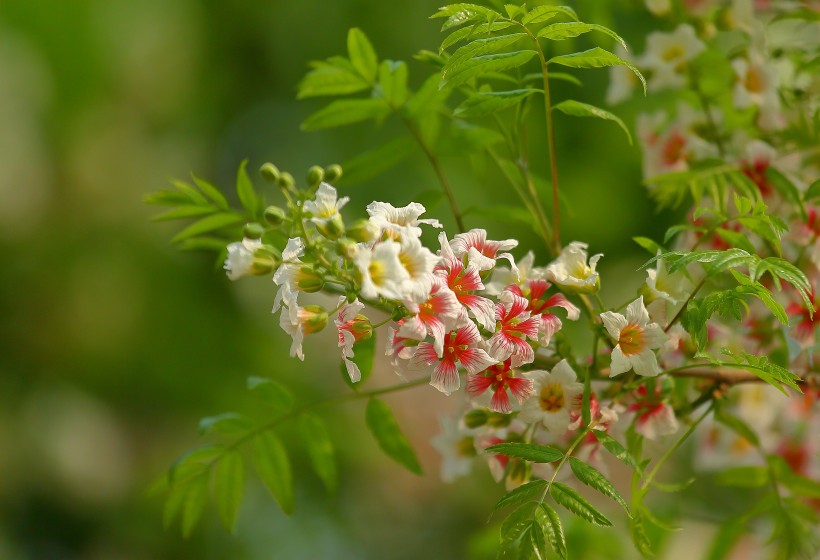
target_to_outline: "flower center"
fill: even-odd
[[[368,271],[372,281],[376,286],[383,284],[385,279],[386,267],[382,261],[372,260],[368,267]]]
[[[747,90],[752,93],[761,93],[764,89],[764,80],[759,70],[755,68],[749,68],[745,76],[744,85]]]
[[[664,61],[669,62],[683,57],[685,53],[684,49],[679,45],[671,45],[662,52],[661,57]]]
[[[539,401],[540,407],[544,412],[554,413],[564,408],[565,402],[565,398],[563,388],[560,384],[552,383],[542,387],[539,396]]]
[[[641,351],[644,345],[643,329],[636,325],[627,325],[621,332],[619,340],[620,348],[623,354],[627,356],[637,354]]]

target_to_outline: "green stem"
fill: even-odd
[[[704,276],[689,295],[675,315],[670,321],[664,329],[664,332],[668,332],[671,328],[680,318],[686,309],[689,303],[703,286],[706,282],[707,276]]]

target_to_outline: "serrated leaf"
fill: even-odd
[[[552,548],[559,557],[563,559],[567,559],[567,546],[560,518],[556,510],[545,503],[541,503],[535,513],[536,520],[546,536]]]
[[[364,99],[348,99],[336,100],[308,117],[301,125],[301,131],[312,131],[348,125],[373,119],[381,119],[387,116],[391,110],[384,100],[376,98],[368,98]]]
[[[405,112],[408,117],[417,119],[424,116],[429,117],[436,117],[441,110],[446,100],[452,92],[449,90],[440,90],[438,86],[440,81],[440,74],[435,74],[428,77],[417,91],[410,98],[405,107]]]
[[[472,41],[464,45],[455,51],[451,57],[447,60],[442,70],[442,77],[446,78],[450,74],[456,72],[460,66],[470,59],[474,57],[491,53],[495,53],[525,37],[526,33],[512,33],[512,34],[493,36]]]
[[[820,197],[820,178],[811,183],[807,189],[804,194],[804,200],[808,201]]]
[[[646,559],[651,559],[655,557],[655,555],[650,541],[646,534],[642,518],[639,511],[629,520],[629,527],[631,539],[637,551]]]
[[[233,532],[238,511],[242,501],[244,489],[245,473],[244,462],[241,455],[235,450],[231,450],[219,462],[214,470],[214,498],[221,520],[228,531]]]
[[[175,180],[169,181],[180,191],[186,194],[191,201],[196,204],[205,205],[211,204],[200,191],[183,181]]]
[[[228,210],[229,206],[227,201],[223,194],[214,186],[210,183],[192,173],[192,178],[195,183],[203,193],[207,197],[215,203],[217,207],[223,210]]]
[[[325,486],[329,494],[335,494],[338,484],[338,478],[333,445],[325,424],[317,417],[305,413],[300,420],[300,430],[303,442],[310,458],[313,469]]]
[[[629,130],[621,119],[608,111],[601,109],[592,105],[572,100],[566,100],[553,106],[553,110],[557,110],[571,116],[586,117],[592,117],[615,122],[624,132],[627,136],[631,146],[632,142],[632,137]]]
[[[348,60],[340,57],[326,61],[313,63],[314,67],[302,80],[298,86],[297,99],[324,96],[334,96],[355,93],[369,89],[372,85],[354,69]]]
[[[362,30],[358,28],[351,28],[348,33],[347,40],[348,55],[352,65],[366,81],[372,83],[375,79],[378,68],[378,58],[372,45]]]
[[[502,16],[501,14],[490,8],[471,3],[457,3],[443,6],[434,14],[429,19],[458,17],[469,18],[479,14],[486,18]]]
[[[368,428],[373,435],[382,450],[389,456],[412,472],[421,475],[422,470],[414,451],[400,429],[390,408],[382,401],[372,397],[368,403],[366,410],[366,423]]]
[[[261,400],[264,404],[278,410],[285,411],[292,409],[294,400],[292,395],[288,389],[281,384],[269,378],[255,377],[252,376],[247,379],[247,388]]]
[[[644,93],[646,93],[646,82],[643,76],[640,72],[633,64],[610,52],[597,47],[584,51],[566,55],[561,55],[554,57],[548,61],[548,64],[557,64],[569,67],[578,68],[594,68],[614,66],[625,66],[631,70],[639,79],[643,85]]]
[[[169,470],[169,484],[174,485],[184,482],[199,475],[208,470],[210,463],[219,458],[225,452],[225,446],[220,444],[211,444],[192,449],[182,454],[174,463]]]
[[[526,63],[537,53],[533,50],[522,50],[513,52],[492,54],[473,57],[463,63],[459,67],[443,78],[439,88],[455,88],[474,78],[490,72],[497,72],[518,67]]]
[[[665,248],[656,242],[648,238],[639,236],[632,238],[638,245],[645,249],[653,255],[655,255],[659,252],[663,253],[667,251]]]
[[[411,155],[416,149],[413,139],[407,136],[402,136],[393,139],[372,150],[346,162],[342,166],[345,172],[337,184],[345,186],[356,185],[378,176],[394,167]]]
[[[501,538],[502,542],[512,542],[518,539],[525,530],[527,530],[532,521],[531,519],[533,508],[532,504],[523,504],[509,515],[501,525]]]
[[[242,205],[247,211],[250,216],[254,218],[259,214],[260,204],[253,186],[246,169],[248,161],[247,159],[241,162],[237,172],[236,185],[237,194]]]
[[[601,473],[593,467],[574,457],[569,457],[570,467],[577,478],[584,484],[598,491],[617,502],[626,511],[628,515],[631,515],[629,508],[625,501],[616,490],[610,481]]]
[[[619,442],[607,433],[601,430],[592,430],[591,433],[593,433],[598,440],[604,447],[608,451],[616,458],[637,471],[641,471],[640,465],[628,450]]]
[[[401,61],[396,61],[384,60],[379,67],[378,84],[385,99],[395,110],[403,106],[408,97],[408,90],[407,86],[408,72],[407,65]]]
[[[612,526],[611,521],[598,510],[589,502],[573,489],[566,485],[558,482],[553,482],[550,489],[550,493],[554,500],[571,512],[590,523],[602,526]]]
[[[207,503],[208,493],[208,477],[203,475],[195,478],[189,481],[181,506],[181,524],[183,537],[188,538],[200,519]]]
[[[542,92],[540,89],[529,88],[506,91],[494,92],[478,92],[471,95],[454,110],[454,115],[462,117],[478,117],[497,112],[517,105],[524,99],[532,94]]]
[[[212,214],[217,211],[214,207],[208,206],[184,205],[180,205],[161,214],[151,217],[151,221],[164,221],[189,218]]]
[[[204,436],[213,431],[225,435],[234,435],[246,432],[253,428],[253,422],[248,418],[243,415],[235,413],[224,413],[219,415],[202,418],[199,422],[198,429],[200,436]]]
[[[244,217],[240,215],[230,212],[221,212],[203,218],[191,224],[176,235],[170,242],[177,243],[186,239],[197,236],[201,234],[219,230],[236,225],[244,221]]]
[[[493,512],[511,505],[515,505],[538,498],[542,495],[547,485],[545,480],[538,479],[526,483],[513,489],[503,496],[494,506]]]
[[[549,25],[543,28],[537,33],[537,37],[545,38],[551,40],[562,40],[576,37],[591,31],[598,31],[606,34],[613,38],[626,50],[628,50],[626,43],[616,32],[606,27],[601,25],[578,22],[569,22],[567,23],[558,23]]]
[[[503,30],[510,27],[513,23],[500,21],[491,23],[480,23],[474,26],[461,28],[453,32],[444,39],[439,49],[440,52],[461,41]]]
[[[799,209],[802,218],[805,222],[807,216],[805,206],[800,191],[789,177],[774,167],[768,166],[765,172],[765,176],[769,183],[786,199]]]
[[[486,453],[499,454],[511,457],[520,458],[531,462],[542,463],[548,463],[560,460],[564,457],[564,453],[560,450],[552,447],[523,443],[514,442],[510,443],[502,443],[490,446],[485,449]]]
[[[530,527],[529,531],[530,539],[530,544],[534,553],[533,557],[539,560],[547,560],[547,539],[541,526],[537,523],[533,523]]]
[[[257,435],[253,440],[253,457],[256,470],[261,480],[275,499],[284,513],[289,515],[293,512],[294,504],[293,483],[290,463],[286,450],[276,435],[270,430]]]
[[[578,16],[573,9],[567,6],[538,6],[533,9],[522,18],[522,23],[526,25],[532,24],[543,23],[550,20],[559,15],[564,15],[577,22]]]
[[[183,192],[179,190],[175,190],[167,189],[144,195],[142,200],[144,204],[153,205],[168,206],[189,205],[193,203],[201,204],[202,203],[207,203],[201,195],[197,195],[200,200],[193,199],[187,192]]]
[[[724,486],[752,488],[761,487],[769,482],[769,475],[768,471],[765,467],[751,466],[743,466],[729,468],[718,473],[715,479],[716,484]]]

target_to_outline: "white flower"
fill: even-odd
[[[647,269],[647,275],[646,286],[648,291],[651,296],[648,300],[653,301],[658,299],[662,299],[674,304],[682,300],[686,295],[686,283],[685,278],[681,273],[670,274],[667,270],[662,260],[658,257],[655,269]],[[660,250],[657,255],[660,256]]]
[[[534,383],[535,394],[523,403],[518,419],[528,423],[536,423],[540,422],[554,435],[559,436],[565,433],[570,423],[570,410],[583,392],[583,385],[577,381],[576,375],[565,359],[560,361],[549,373],[543,370],[530,371],[529,377]]]
[[[292,337],[292,342],[290,352],[290,357],[297,357],[304,362],[304,356],[302,346],[304,335],[301,323],[297,316],[295,320],[292,318],[290,312],[286,313],[286,309],[283,308],[280,315],[280,327]]]
[[[304,241],[300,238],[290,238],[282,252],[282,263],[273,275],[273,281],[279,288],[275,297],[272,312],[278,311],[282,304],[289,308],[292,322],[296,320],[298,288],[298,280],[297,275],[303,262],[298,258],[304,254]]]
[[[314,201],[305,201],[303,205],[303,209],[312,214],[311,221],[318,225],[323,225],[340,215],[338,211],[349,201],[349,197],[343,197],[337,200],[337,192],[334,187],[322,181],[317,191]]]
[[[409,274],[402,264],[399,258],[401,247],[399,243],[389,240],[375,244],[372,250],[367,250],[364,246],[354,257],[354,261],[362,275],[361,294],[364,298],[375,299],[381,296],[389,299],[400,300],[404,295],[402,288],[405,281],[409,279]]]
[[[426,210],[422,204],[413,202],[404,207],[397,208],[386,202],[374,201],[367,206],[367,211],[370,216],[370,220],[391,237],[400,238],[405,236],[416,237],[421,237],[421,230],[417,225],[422,224],[427,224],[437,228],[443,227],[436,219],[418,219]]]
[[[404,282],[401,288],[402,293],[406,295],[406,298],[414,302],[421,303],[429,296],[433,281],[433,269],[439,260],[437,256],[421,244],[417,237],[402,236],[399,254],[399,260],[408,274],[408,278]]]
[[[546,269],[548,278],[560,286],[570,291],[582,293],[589,293],[597,291],[599,287],[599,276],[596,270],[597,261],[604,255],[598,254],[591,257],[587,266],[587,244],[575,241],[562,249],[561,254]]]
[[[686,64],[706,49],[705,45],[696,35],[695,31],[690,25],[681,24],[672,33],[654,32],[650,33],[647,38],[647,48],[643,59],[644,67],[652,71],[648,84],[649,90],[658,91],[663,89],[683,87],[687,84],[686,71]]]
[[[779,70],[774,64],[768,63],[760,53],[754,50],[749,50],[748,58],[736,58],[731,62],[736,75],[736,79],[733,89],[733,100],[736,107],[742,109],[753,105],[759,107],[758,123],[763,129],[770,130],[782,128],[786,123],[782,109],[778,90],[779,84]]]
[[[667,14],[671,9],[671,0],[645,0],[645,4],[647,9],[654,15],[658,16]]]
[[[497,267],[493,270],[490,281],[486,285],[486,293],[492,295],[496,295],[500,294],[512,284],[525,285],[528,280],[544,279],[547,276],[545,267],[534,267],[534,254],[530,250],[521,260],[517,262],[517,273],[511,269],[503,267]]]
[[[358,299],[349,304],[345,304],[346,297],[340,295],[338,316],[335,322],[338,333],[338,345],[342,350],[342,355],[348,375],[353,383],[359,382],[361,378],[361,373],[357,364],[349,359],[354,357],[353,346],[356,341],[356,336],[353,325],[355,319],[364,306]]]
[[[468,232],[458,234],[450,242],[451,249],[455,257],[462,259],[466,254],[468,265],[474,266],[480,271],[489,270],[495,267],[497,259],[504,258],[509,262],[514,273],[518,276],[518,270],[513,257],[508,251],[518,246],[518,241],[513,239],[498,241],[488,240],[486,229],[473,229]]]
[[[449,483],[459,477],[466,476],[472,468],[473,460],[477,455],[473,435],[450,417],[440,416],[441,431],[431,441],[432,446],[442,455],[441,476],[443,481]]]
[[[611,354],[612,359],[610,376],[614,376],[625,372],[634,369],[635,373],[642,376],[657,376],[661,371],[654,350],[662,346],[668,337],[658,325],[650,321],[642,296],[630,303],[626,310],[626,316],[609,311],[601,314],[601,318],[609,334],[617,343]]]
[[[234,281],[244,276],[252,274],[254,263],[254,255],[255,251],[262,247],[261,241],[257,239],[244,238],[242,242],[236,242],[229,244],[227,248],[228,254],[223,267],[227,271],[227,275],[229,279]]]

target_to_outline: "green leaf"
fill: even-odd
[[[268,378],[252,377],[247,378],[247,388],[261,400],[266,405],[281,411],[287,411],[292,408],[294,400],[292,395],[288,389],[281,384]]]
[[[382,401],[372,397],[368,403],[366,410],[366,423],[368,428],[373,435],[382,450],[389,456],[415,474],[422,474],[422,469],[411,446],[401,431],[389,407]]]
[[[592,430],[592,432],[598,440],[604,447],[608,451],[616,458],[637,471],[642,471],[637,461],[621,443],[616,440],[609,434],[601,430]]]
[[[510,27],[513,23],[500,21],[491,23],[481,23],[471,27],[464,27],[453,32],[444,39],[439,49],[440,53],[449,47],[461,41],[484,35],[488,35],[493,32],[503,30]]]
[[[578,18],[577,15],[573,9],[567,6],[537,6],[522,18],[522,23],[526,25],[541,23],[548,21],[559,15],[564,15],[577,22]]]
[[[200,435],[203,436],[213,431],[225,435],[234,435],[244,433],[253,428],[253,424],[250,419],[240,414],[234,413],[224,413],[219,415],[202,418],[199,423],[198,430]]]
[[[617,502],[626,511],[628,515],[631,515],[628,505],[616,490],[610,481],[601,473],[593,467],[574,457],[569,457],[571,469],[577,478],[584,484],[597,490]]]
[[[454,115],[462,117],[478,117],[497,112],[517,105],[524,99],[532,94],[542,92],[540,89],[529,88],[497,92],[479,92],[471,95],[454,110]]]
[[[746,532],[746,525],[748,521],[745,515],[727,521],[721,522],[710,547],[708,553],[707,560],[725,560],[736,545],[739,540]]]
[[[207,205],[207,202],[203,196],[190,187],[187,187],[193,192],[195,196],[193,196],[187,191],[173,190],[169,189],[147,194],[143,197],[143,203],[150,205],[170,206],[189,205],[193,203],[197,205]],[[175,181],[174,185],[183,184],[182,182]]]
[[[197,251],[201,250],[210,251],[214,251],[226,254],[219,258],[219,265],[215,268],[220,269],[227,253],[226,246],[229,242],[224,239],[210,236],[203,236],[185,239],[178,244],[178,249],[184,251]]]
[[[663,253],[667,252],[665,248],[656,242],[648,238],[639,236],[632,238],[638,245],[645,249],[653,255],[657,255],[658,252]]]
[[[537,33],[537,37],[545,38],[551,40],[562,40],[576,37],[587,32],[595,30],[606,34],[615,39],[626,50],[628,50],[626,43],[619,35],[612,30],[606,27],[601,25],[576,22],[571,22],[567,23],[558,23],[549,25],[543,28]]]
[[[394,109],[398,109],[404,104],[408,97],[407,81],[408,77],[408,72],[407,65],[401,61],[396,61],[384,60],[379,67],[379,85],[382,93],[385,99]]]
[[[294,504],[293,483],[290,463],[286,450],[278,438],[272,431],[268,430],[256,436],[253,440],[253,457],[256,470],[262,481],[275,499],[284,513],[289,515],[293,512]]]
[[[538,498],[542,495],[547,485],[547,481],[539,479],[525,483],[513,489],[503,496],[495,505],[493,509],[494,512],[511,505],[515,505]]]
[[[491,72],[497,72],[518,67],[526,63],[537,53],[533,50],[523,50],[511,52],[485,55],[474,57],[468,60],[441,80],[440,88],[455,88],[478,76]]]
[[[344,186],[356,185],[378,176],[394,167],[411,155],[416,149],[413,139],[408,136],[400,136],[382,144],[381,146],[348,161],[343,164],[344,173],[338,184]]]
[[[243,498],[245,471],[244,462],[240,454],[235,450],[227,452],[217,465],[214,471],[214,497],[221,520],[228,531],[233,532],[238,511]]]
[[[548,463],[563,459],[564,453],[560,450],[552,447],[516,442],[511,443],[502,443],[490,446],[485,449],[485,453],[499,454],[511,457],[520,458],[531,462],[542,463]]]
[[[768,166],[765,172],[766,179],[781,195],[799,209],[802,218],[805,222],[807,216],[805,206],[800,191],[790,178],[772,166]]]
[[[602,526],[612,526],[611,521],[599,511],[589,502],[573,489],[566,485],[558,482],[553,482],[550,489],[550,493],[557,503],[563,506],[571,512],[590,523]]]
[[[184,538],[188,538],[200,519],[207,503],[208,493],[208,477],[203,475],[190,480],[181,505],[182,527],[182,533]]]
[[[633,64],[610,52],[597,47],[585,51],[566,55],[556,56],[549,60],[547,64],[557,64],[569,67],[578,68],[594,68],[623,65],[630,69],[639,79],[643,85],[644,93],[646,93],[646,82],[643,76],[640,72]]]
[[[637,551],[646,559],[651,559],[655,557],[653,549],[650,541],[646,534],[642,516],[640,511],[637,511],[629,520],[630,537]]]
[[[552,548],[560,558],[567,559],[567,546],[560,518],[557,512],[552,507],[545,503],[540,503],[538,508],[535,513],[536,521],[543,531]]]
[[[423,116],[431,116],[435,117],[440,110],[449,96],[452,92],[449,90],[439,90],[440,75],[437,73],[428,77],[417,91],[411,97],[407,103],[405,109],[407,116],[417,118]]]
[[[221,212],[203,218],[191,224],[176,235],[170,242],[177,243],[184,240],[201,234],[223,229],[228,227],[233,226],[245,221],[243,216],[232,212]]]
[[[804,200],[808,201],[820,197],[820,179],[813,181],[807,189],[804,194]]]
[[[607,111],[591,105],[572,100],[566,100],[553,106],[553,110],[557,110],[571,116],[588,117],[593,117],[614,122],[619,125],[627,136],[631,146],[632,142],[632,137],[629,130],[621,119],[613,114]]]
[[[255,218],[259,214],[260,208],[260,204],[253,186],[249,177],[246,169],[248,161],[244,159],[240,164],[237,173],[236,188],[239,199],[242,205],[247,211],[251,217]]]
[[[547,539],[542,526],[537,523],[532,523],[529,530],[530,541],[529,545],[532,549],[533,553],[532,558],[539,560],[547,559]]]
[[[495,53],[525,37],[526,33],[514,33],[506,35],[494,36],[472,41],[457,49],[447,61],[442,70],[442,77],[446,78],[450,74],[454,72],[468,60],[474,57],[491,53]]]
[[[741,467],[733,467],[719,472],[715,478],[715,482],[720,485],[726,486],[752,488],[761,487],[765,485],[769,482],[769,476],[768,469],[764,467],[754,466],[743,466]]]
[[[512,542],[518,539],[528,528],[531,523],[531,517],[533,509],[532,504],[523,504],[509,515],[502,524],[500,529],[501,533],[501,540],[504,542]]]
[[[223,194],[216,187],[192,173],[192,178],[201,191],[210,199],[215,203],[217,207],[223,210],[228,210],[229,206],[227,201]]]
[[[444,18],[456,18],[465,21],[476,18],[474,16],[481,16],[494,19],[502,15],[490,8],[470,3],[457,3],[441,7],[439,11],[432,15],[429,19]]]
[[[301,439],[307,450],[313,469],[323,483],[329,494],[335,494],[338,484],[338,478],[332,441],[325,425],[318,417],[304,413],[300,420],[300,427]]]
[[[759,448],[760,444],[759,439],[755,431],[744,421],[731,413],[726,411],[722,405],[715,408],[715,419],[720,423],[726,426],[743,438],[752,445]]]
[[[359,28],[351,28],[348,33],[347,42],[348,54],[351,64],[355,69],[366,81],[370,83],[374,82],[378,68],[378,59],[374,49],[367,37]]]
[[[183,483],[202,474],[208,470],[210,463],[222,456],[225,450],[224,445],[218,444],[212,444],[195,448],[188,451],[183,454],[174,462],[169,471],[169,482],[172,486]]]
[[[314,67],[302,80],[298,86],[297,99],[324,96],[333,96],[350,94],[366,90],[371,87],[371,83],[360,75],[348,60],[341,57],[336,57],[324,62],[312,62]]]
[[[381,119],[387,116],[391,111],[389,107],[381,98],[368,98],[364,99],[348,99],[336,100],[308,117],[301,125],[301,131],[312,131],[343,126],[373,119]]]
[[[208,206],[184,205],[180,205],[161,214],[152,217],[151,221],[164,221],[189,218],[215,213],[216,211],[215,207]]]

